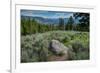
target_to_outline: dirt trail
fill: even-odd
[[[55,56],[51,56],[47,59],[50,61],[62,61],[67,60],[67,56],[65,55],[61,56],[57,56],[53,55]]]

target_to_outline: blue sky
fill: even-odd
[[[49,18],[60,18],[58,17],[65,18],[70,18],[68,17],[73,16],[73,12],[66,12],[52,11],[46,11],[32,10],[21,10],[21,15],[26,16],[40,17]]]

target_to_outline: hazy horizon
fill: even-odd
[[[50,18],[69,18],[71,15],[73,18],[73,13],[75,12],[68,12],[54,11],[50,11],[36,10],[21,10],[21,16],[26,16],[37,17]]]

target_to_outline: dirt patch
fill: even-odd
[[[67,56],[65,55],[61,56],[57,56],[53,55],[54,56],[51,56],[47,59],[50,61],[62,61],[67,60]]]

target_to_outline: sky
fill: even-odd
[[[70,18],[68,17],[73,16],[73,12],[66,12],[52,11],[47,11],[33,10],[21,10],[21,15],[26,16],[40,17],[49,18],[61,18],[59,17],[64,18]]]

